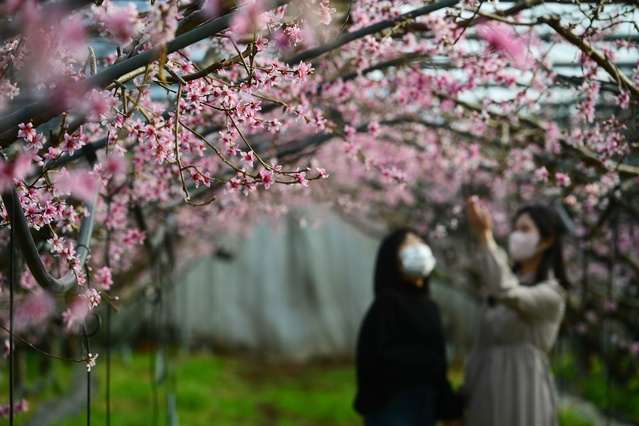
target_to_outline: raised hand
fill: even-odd
[[[493,236],[492,232],[493,226],[492,218],[488,209],[480,200],[475,197],[470,197],[467,201],[467,217],[470,224],[479,239],[480,243],[485,244],[492,240]]]

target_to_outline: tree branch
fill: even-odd
[[[233,57],[218,61],[212,64],[201,70],[194,73],[182,76],[180,77],[186,82],[198,79],[203,77],[217,70],[228,67],[234,64],[241,63],[243,59],[255,54],[257,51],[253,44],[249,44],[245,50],[239,54]],[[173,83],[177,82],[177,80],[173,78],[167,78],[167,81]]]
[[[596,154],[586,148],[573,146],[568,141],[563,138],[558,139],[563,148],[568,150],[578,155],[581,160],[585,163],[595,167],[602,172],[616,172],[622,175],[633,177],[639,176],[639,167],[634,166],[627,164],[619,163],[609,167],[602,163]],[[530,117],[516,116],[519,121],[527,124],[537,130],[544,132],[546,131],[541,121]],[[518,130],[522,130],[521,126],[513,123],[512,117],[504,114],[487,111],[491,116],[500,119],[496,121],[508,122],[512,129]],[[486,108],[482,105],[449,98],[458,105],[462,106],[467,109],[480,112]],[[446,97],[444,95],[439,96]]]
[[[198,27],[176,38],[164,46],[159,46],[120,62],[97,74],[86,79],[68,86],[70,92],[75,94],[79,97],[94,88],[104,88],[123,75],[154,62],[164,55],[168,55],[229,28],[234,11]],[[6,148],[16,140],[19,124],[31,121],[35,127],[50,120],[75,106],[71,104],[64,104],[55,96],[55,92],[49,92],[39,100],[13,113],[0,118],[0,148]],[[274,8],[290,2],[292,0],[276,0],[272,6]]]
[[[55,293],[63,293],[71,289],[78,283],[74,271],[70,271],[60,278],[55,278],[48,273],[42,261],[34,240],[31,234],[16,190],[12,187],[10,193],[4,193],[0,195],[8,211],[14,210],[15,223],[10,224],[15,228],[18,245],[24,256],[27,265],[33,276],[40,286]],[[95,210],[99,193],[96,191],[92,201],[86,205],[90,215],[82,219],[78,240],[75,248],[76,254],[82,268],[89,253],[89,248],[94,224]]]
[[[75,10],[95,2],[91,0],[69,0],[62,2],[50,2],[45,5],[42,10],[41,13],[45,15],[51,15],[60,12],[67,12]],[[0,25],[0,42],[4,42],[6,40],[19,34],[23,29],[21,20],[15,20],[7,24],[6,21]]]
[[[558,16],[549,16],[545,15],[540,17],[538,21],[546,24],[552,28],[567,41],[577,47],[608,73],[619,86],[625,88],[632,95],[634,99],[639,99],[639,90],[628,77],[603,54],[597,50],[585,39],[577,35],[567,28],[562,25]]]
[[[318,47],[304,51],[284,61],[290,65],[294,64],[314,58],[351,42],[367,35],[373,34],[401,23],[430,13],[444,8],[453,6],[459,2],[459,0],[441,0],[439,1],[403,14],[394,19],[379,22],[364,28],[352,32],[340,34],[338,38],[331,42]]]

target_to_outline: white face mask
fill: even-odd
[[[538,250],[537,246],[540,239],[539,235],[526,233],[519,231],[515,231],[510,234],[508,244],[510,256],[515,262],[522,262],[531,258],[536,254]]]
[[[401,271],[408,275],[416,277],[428,277],[436,265],[436,261],[429,246],[425,244],[415,244],[400,250],[399,255],[401,262]]]

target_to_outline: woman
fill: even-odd
[[[549,426],[558,424],[554,381],[550,370],[548,354],[554,345],[565,310],[567,281],[562,254],[561,236],[567,230],[555,209],[537,205],[528,206],[519,210],[514,217],[514,229],[509,238],[509,253],[514,262],[513,270],[509,267],[507,254],[494,242],[491,217],[486,207],[474,199],[469,199],[467,205],[467,217],[480,243],[478,266],[487,299],[481,311],[473,350],[467,367],[465,388],[468,393],[466,424],[470,426]]]
[[[410,229],[401,229],[384,238],[378,252],[374,280],[374,300],[363,321],[358,338],[356,358],[357,380],[356,410],[362,414],[365,426],[434,426],[437,418],[455,419],[461,417],[462,405],[461,397],[453,393],[446,379],[446,364],[444,339],[438,307],[428,296],[428,278],[436,263],[429,246]]]

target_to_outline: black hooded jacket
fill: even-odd
[[[376,288],[376,296],[363,321],[358,338],[356,352],[357,384],[357,393],[354,406],[358,412],[365,414],[382,408],[393,394],[402,389],[421,384],[434,385],[437,391],[436,406],[436,414],[438,419],[450,419],[462,417],[462,398],[453,392],[446,378],[447,365],[445,354],[445,345],[439,310],[438,306],[430,299],[425,289],[419,289],[413,284],[397,280],[393,285],[382,288]]]

